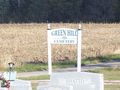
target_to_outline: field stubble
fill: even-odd
[[[48,61],[47,42],[47,23],[39,23],[41,24],[34,23],[26,24],[22,23],[24,24],[0,24],[0,68],[8,68],[8,63],[12,61],[13,62],[15,63],[15,66],[18,66],[30,63],[43,63]],[[82,23],[82,59],[86,58],[99,56],[111,54],[120,54],[120,24],[98,24],[92,23],[86,24]],[[52,61],[55,62],[67,60],[77,60],[77,45],[52,45]],[[60,28],[67,28],[78,29],[78,24],[70,23],[51,23],[51,29]]]

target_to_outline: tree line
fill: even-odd
[[[70,22],[70,23],[85,22],[83,23],[89,22],[93,22],[97,23],[106,22],[110,23],[115,22],[120,22],[120,0],[0,0],[0,23],[7,23],[11,22],[18,23],[27,23],[34,22],[38,23],[45,22],[61,22],[65,23]]]

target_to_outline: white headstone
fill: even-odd
[[[9,72],[4,72],[3,74],[7,81],[8,80],[15,80],[16,78],[16,73],[18,72],[14,71],[7,71]]]
[[[0,87],[0,90],[7,90],[9,89],[5,88]]]
[[[26,81],[17,79],[14,81],[10,81],[10,89],[8,90],[32,90],[31,83],[30,81]]]
[[[50,77],[50,82],[51,84],[56,83],[54,84],[68,85],[73,86],[73,90],[104,90],[103,78],[103,74],[90,73],[86,72],[74,72],[70,73],[63,73],[51,74]]]

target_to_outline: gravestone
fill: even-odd
[[[73,90],[73,86],[64,85],[54,84],[40,84],[37,86],[37,90]]]
[[[39,83],[38,86],[44,85],[48,85],[50,83]]]
[[[73,90],[104,90],[103,78],[103,74],[90,73],[86,72],[74,72],[70,73],[63,73],[51,74],[50,77],[50,83],[53,84],[53,83],[63,85],[68,85],[73,86]]]
[[[16,78],[16,73],[18,72],[14,71],[6,71],[8,72],[4,72],[3,74],[7,81],[8,80],[15,80]]]
[[[9,90],[6,88],[1,88],[0,86],[0,90]]]
[[[16,81],[10,81],[10,89],[8,90],[32,90],[31,83],[30,81],[26,81],[17,79],[14,80]]]

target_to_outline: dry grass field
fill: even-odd
[[[22,23],[24,24],[0,24],[0,68],[6,68],[8,67],[8,63],[11,62],[11,61],[15,63],[15,66],[18,66],[23,65],[27,63],[40,63],[47,62],[48,53],[47,52],[47,23],[39,23],[41,24],[34,23],[26,24]],[[82,23],[82,59],[85,58],[93,57],[110,54],[120,54],[120,24],[98,24],[92,23],[86,24]],[[52,45],[52,58],[53,62],[55,62],[65,60],[77,60],[77,45]],[[51,23],[51,29],[60,28],[69,28],[78,29],[78,25],[80,24],[70,23]]]

